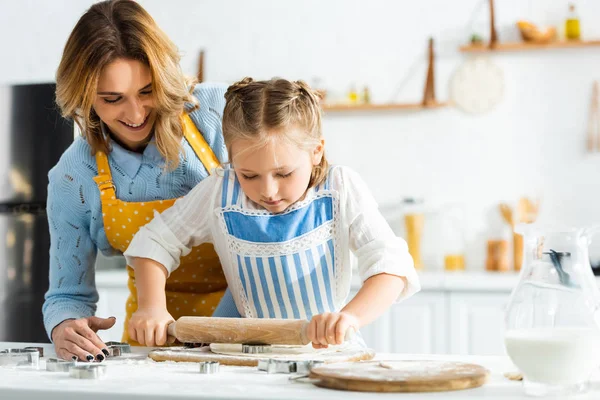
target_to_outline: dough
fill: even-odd
[[[340,357],[347,358],[349,353],[359,352],[366,349],[354,343],[346,343],[341,345],[330,346],[325,349],[314,349],[311,344],[304,346],[272,345],[270,353],[249,354],[243,353],[241,344],[210,344],[210,351],[216,354],[234,356],[240,356],[259,359],[271,358],[276,359],[312,360],[330,359]]]
[[[371,360],[375,355],[374,351],[356,342],[352,342],[337,346],[331,346],[326,349],[313,349],[312,345],[302,346],[295,346],[273,345],[270,353],[256,354],[243,354],[241,344],[213,344],[209,346],[198,348],[168,348],[152,350],[148,356],[155,361],[197,362],[210,361],[217,361],[224,365],[247,366],[257,366],[260,360],[275,358],[295,361],[316,360],[331,363],[350,361]]]

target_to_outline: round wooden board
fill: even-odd
[[[306,360],[321,360],[327,363],[348,362],[352,361],[371,360],[375,355],[374,350],[357,347],[346,349],[333,354],[321,355],[316,351],[314,355],[309,357],[305,354],[297,356],[287,354],[283,357],[277,354],[276,350],[277,346],[273,346],[273,352],[255,356],[241,354],[238,356],[218,354],[213,353],[208,346],[199,348],[167,348],[154,350],[149,353],[149,357],[155,361],[197,362],[212,361],[218,361],[221,365],[244,366],[249,366],[254,367],[258,366],[258,360],[265,359],[275,358],[295,361]]]
[[[416,360],[408,360],[406,361],[372,361],[334,364],[319,366],[312,369],[310,376],[312,383],[319,387],[342,390],[368,392],[430,392],[459,390],[478,387],[485,383],[489,375],[489,371],[480,365],[446,361]]]

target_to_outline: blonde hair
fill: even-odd
[[[149,67],[152,78],[152,89],[156,112],[156,120],[153,127],[157,148],[166,161],[165,167],[172,169],[178,165],[183,133],[181,117],[187,103],[197,106],[197,102],[191,94],[194,82],[184,76],[179,65],[180,57],[176,46],[157,25],[153,19],[137,2],[129,0],[110,0],[97,3],[91,6],[78,21],[67,41],[56,75],[56,101],[65,117],[72,118],[78,125],[92,150],[92,155],[101,150],[108,154],[110,150],[109,141],[102,133],[99,118],[93,108],[99,76],[105,66],[120,58],[140,61]]]
[[[320,143],[322,137],[321,118],[320,94],[303,81],[290,81],[278,78],[264,81],[255,81],[251,78],[247,77],[230,86],[225,94],[226,102],[223,117],[223,133],[228,152],[233,157],[231,150],[232,143],[238,139],[253,140],[256,144],[252,148],[261,147],[274,137],[292,142],[302,149],[311,150]],[[324,153],[321,162],[313,167],[308,187],[316,186],[325,180],[328,169],[328,162]],[[285,137],[279,134],[284,129],[292,126],[300,128],[299,130],[287,130]],[[302,132],[302,135],[291,135],[292,132]]]

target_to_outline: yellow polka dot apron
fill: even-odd
[[[177,320],[180,316],[211,316],[224,293],[227,286],[220,262],[212,244],[202,244],[193,248],[189,255],[181,258],[179,268],[172,272],[167,280],[165,288],[168,312]],[[177,199],[172,199],[142,202],[126,202],[117,198],[107,157],[103,152],[98,152],[96,156],[98,174],[94,179],[100,191],[104,226],[106,235],[113,248],[124,252],[140,227],[148,223],[153,217],[155,211],[162,212],[174,204]],[[185,137],[204,166],[209,172],[220,163],[188,115],[182,117],[182,123]],[[127,326],[132,315],[137,309],[137,295],[134,270],[127,265],[129,296],[126,306],[126,315],[122,341],[135,345],[140,345],[129,338]]]

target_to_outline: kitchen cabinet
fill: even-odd
[[[503,338],[504,334],[504,310],[511,292],[463,292],[456,290],[438,290],[422,291],[411,298],[394,306],[374,322],[361,330],[364,339],[368,346],[379,352],[386,352],[422,354],[501,355],[505,354]]]
[[[99,336],[105,341],[121,341],[124,328],[124,322],[126,314],[126,303],[129,293],[127,287],[127,278],[126,271],[120,274],[116,271],[110,271],[109,273],[97,272],[97,287],[99,295],[99,302],[98,300],[96,315],[100,317],[116,317],[116,323],[111,329],[99,332]]]
[[[447,346],[447,317],[445,307],[446,301],[444,292],[421,292],[416,295],[398,304],[394,305],[379,318],[361,330],[364,339],[368,346],[372,348],[377,352],[386,352],[418,354],[426,354],[445,353]]]
[[[475,292],[471,293],[459,292],[452,292],[449,296],[447,307],[450,320],[449,327],[450,340],[448,349],[450,353],[469,355],[505,355],[504,342],[504,312],[510,296],[510,292]]]

